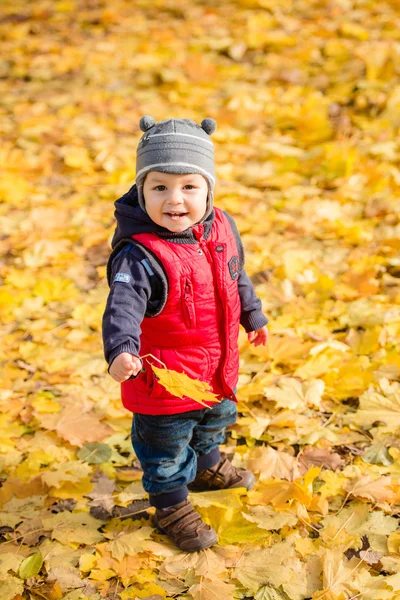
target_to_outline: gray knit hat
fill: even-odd
[[[145,178],[149,171],[157,171],[177,174],[198,173],[205,177],[209,188],[206,212],[202,221],[211,213],[213,207],[215,179],[214,162],[214,147],[210,137],[216,128],[216,121],[210,118],[203,119],[200,127],[194,120],[174,118],[157,122],[150,116],[143,116],[140,120],[140,128],[144,133],[138,145],[136,160],[136,181],[139,205],[146,212],[143,191],[143,186]]]

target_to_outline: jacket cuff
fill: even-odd
[[[133,342],[129,341],[125,342],[114,349],[109,353],[108,358],[108,362],[109,364],[108,369],[108,373],[114,359],[120,354],[124,352],[127,352],[136,356],[139,356],[139,353],[136,347]]]
[[[263,314],[260,310],[254,310],[252,311],[242,313],[240,320],[241,325],[244,327],[247,333],[260,329],[266,325],[269,321]]]

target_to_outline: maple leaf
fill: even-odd
[[[108,543],[107,548],[111,553],[113,558],[120,560],[126,555],[130,555],[131,556],[143,550],[144,546],[143,541],[149,539],[153,530],[151,527],[147,527],[145,526],[131,533],[123,534],[118,537],[114,540]]]
[[[211,581],[210,579],[202,578],[200,582],[190,587],[188,591],[193,600],[219,600],[222,598],[230,598],[235,590],[235,586],[218,580]]]
[[[46,539],[40,544],[39,549],[43,557],[45,566],[47,571],[55,567],[68,565],[73,567],[76,566],[81,555],[81,551],[66,546],[59,542],[48,539]]]
[[[283,377],[278,380],[277,388],[265,388],[264,392],[268,399],[274,400],[279,408],[287,408],[293,410],[303,409],[309,406],[314,406],[318,407],[320,404],[325,385],[324,381],[317,379],[305,382],[299,380],[291,377]]]
[[[151,367],[157,377],[159,383],[169,392],[175,396],[182,398],[186,396],[204,406],[209,407],[205,402],[212,402],[217,403],[221,400],[211,391],[211,387],[208,383],[193,379],[184,373],[179,373],[174,370],[158,368],[151,364]]]
[[[310,447],[305,448],[299,457],[299,463],[304,466],[307,471],[312,466],[326,467],[332,470],[336,470],[344,466],[344,462],[340,455],[325,448],[317,448],[309,446]]]
[[[102,540],[103,536],[98,530],[102,522],[85,513],[60,513],[49,517],[44,517],[42,520],[44,529],[51,532],[51,537],[63,543],[78,543],[89,544],[98,542]]]
[[[286,508],[286,503],[292,500],[297,500],[306,506],[310,504],[312,497],[304,490],[302,485],[296,482],[292,482],[283,480],[265,482],[263,486],[259,491],[251,492],[249,494],[249,503],[255,503],[266,504],[271,503],[274,507],[281,508]]]
[[[360,398],[359,408],[356,413],[352,416],[351,421],[367,428],[377,421],[383,421],[392,427],[400,425],[400,384],[397,382],[390,382],[385,378],[380,378],[379,383],[380,392],[373,389],[365,391]],[[349,415],[345,420],[349,422]]]
[[[343,549],[339,548],[331,549],[322,547],[319,552],[322,560],[323,582],[323,589],[320,595],[315,596],[321,599],[329,592],[337,595],[348,592],[350,590],[349,586],[354,578],[357,570],[361,567],[361,562],[354,558],[349,561],[343,557]]]
[[[37,417],[41,425],[47,429],[56,431],[60,437],[77,446],[82,446],[88,442],[102,441],[106,437],[112,433],[112,429],[107,425],[101,422],[97,416],[86,412],[82,412],[82,405],[78,404],[69,404],[58,413],[54,414],[44,414]]]
[[[208,577],[211,572],[214,576],[218,576],[226,571],[225,559],[211,549],[207,549],[196,553],[188,553],[183,556],[180,552],[177,556],[173,556],[166,558],[162,565],[162,571],[170,575],[175,576],[186,572],[190,569],[194,569],[197,576],[202,577]]]
[[[114,500],[112,496],[115,488],[115,481],[108,478],[106,474],[102,473],[95,478],[95,485],[93,490],[87,495],[91,500],[89,504],[94,507],[100,507],[105,509],[106,511],[111,512],[115,504]]]
[[[313,570],[315,565],[308,564],[308,568],[304,568],[304,565],[297,556],[292,544],[289,539],[275,544],[270,548],[259,548],[245,552],[234,567],[234,575],[245,587],[253,592],[257,591],[261,585],[268,584],[277,588],[282,587],[283,591],[293,600],[301,600],[316,591],[317,580],[308,578],[310,566]]]
[[[59,585],[63,592],[74,589],[82,588],[82,595],[89,595],[95,593],[95,588],[92,583],[87,580],[81,578],[79,570],[70,566],[58,566],[51,568],[48,574],[48,581],[54,581]]]
[[[299,467],[297,458],[292,456],[288,453],[276,451],[271,446],[257,446],[251,454],[248,460],[248,468],[256,473],[260,473],[259,481],[265,481],[272,478],[281,479],[285,479],[292,481],[300,477],[301,473]]]
[[[20,579],[10,575],[9,575],[4,578],[0,580],[0,593],[2,600],[14,600],[18,594],[22,594],[24,590],[24,587]]]
[[[249,508],[249,513],[242,512],[243,517],[251,522],[256,523],[261,528],[268,530],[278,530],[286,526],[292,527],[296,525],[298,518],[293,512],[285,511],[277,511],[268,506],[253,506]]]
[[[208,507],[213,506],[223,508],[237,509],[242,507],[242,502],[240,498],[245,490],[242,488],[232,488],[234,489],[218,490],[202,492],[197,492],[190,495],[191,502],[196,505],[202,507]]]
[[[42,471],[41,477],[43,482],[50,487],[58,487],[62,483],[69,481],[72,482],[76,482],[87,477],[91,473],[92,469],[89,465],[75,461],[69,461],[57,466],[57,470],[51,471]]]
[[[222,545],[235,543],[236,544],[256,543],[261,541],[265,536],[265,531],[259,528],[255,524],[251,523],[242,516],[240,510],[221,508],[215,506],[211,506],[207,508],[199,508],[198,511],[206,522],[212,526],[218,535],[219,544]]]
[[[369,474],[358,477],[354,480],[348,482],[344,487],[351,495],[366,498],[374,502],[381,503],[390,500],[393,495],[393,490],[389,488],[391,481],[390,477],[381,477],[372,482]]]

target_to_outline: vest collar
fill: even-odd
[[[154,232],[161,238],[169,242],[182,243],[196,243],[202,239],[207,239],[210,235],[212,226],[215,219],[214,209],[211,214],[204,221],[193,226],[182,232],[175,233],[165,229],[166,228],[159,228],[159,230]]]

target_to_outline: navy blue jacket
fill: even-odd
[[[102,329],[105,358],[109,365],[120,353],[125,352],[138,356],[140,351],[141,322],[145,316],[152,317],[157,316],[165,304],[168,291],[168,282],[162,265],[155,256],[131,239],[132,234],[152,232],[173,243],[198,243],[190,228],[183,232],[175,233],[154,223],[138,204],[136,184],[130,190],[114,203],[117,225],[112,241],[112,249],[107,266],[107,276],[110,290],[103,318]],[[224,211],[230,223],[236,239],[239,255],[239,270],[238,286],[242,310],[240,322],[247,332],[261,328],[267,324],[269,320],[262,313],[260,300],[256,295],[253,285],[244,269],[244,250],[234,219]],[[203,223],[205,240],[209,236],[215,215],[213,210]]]

